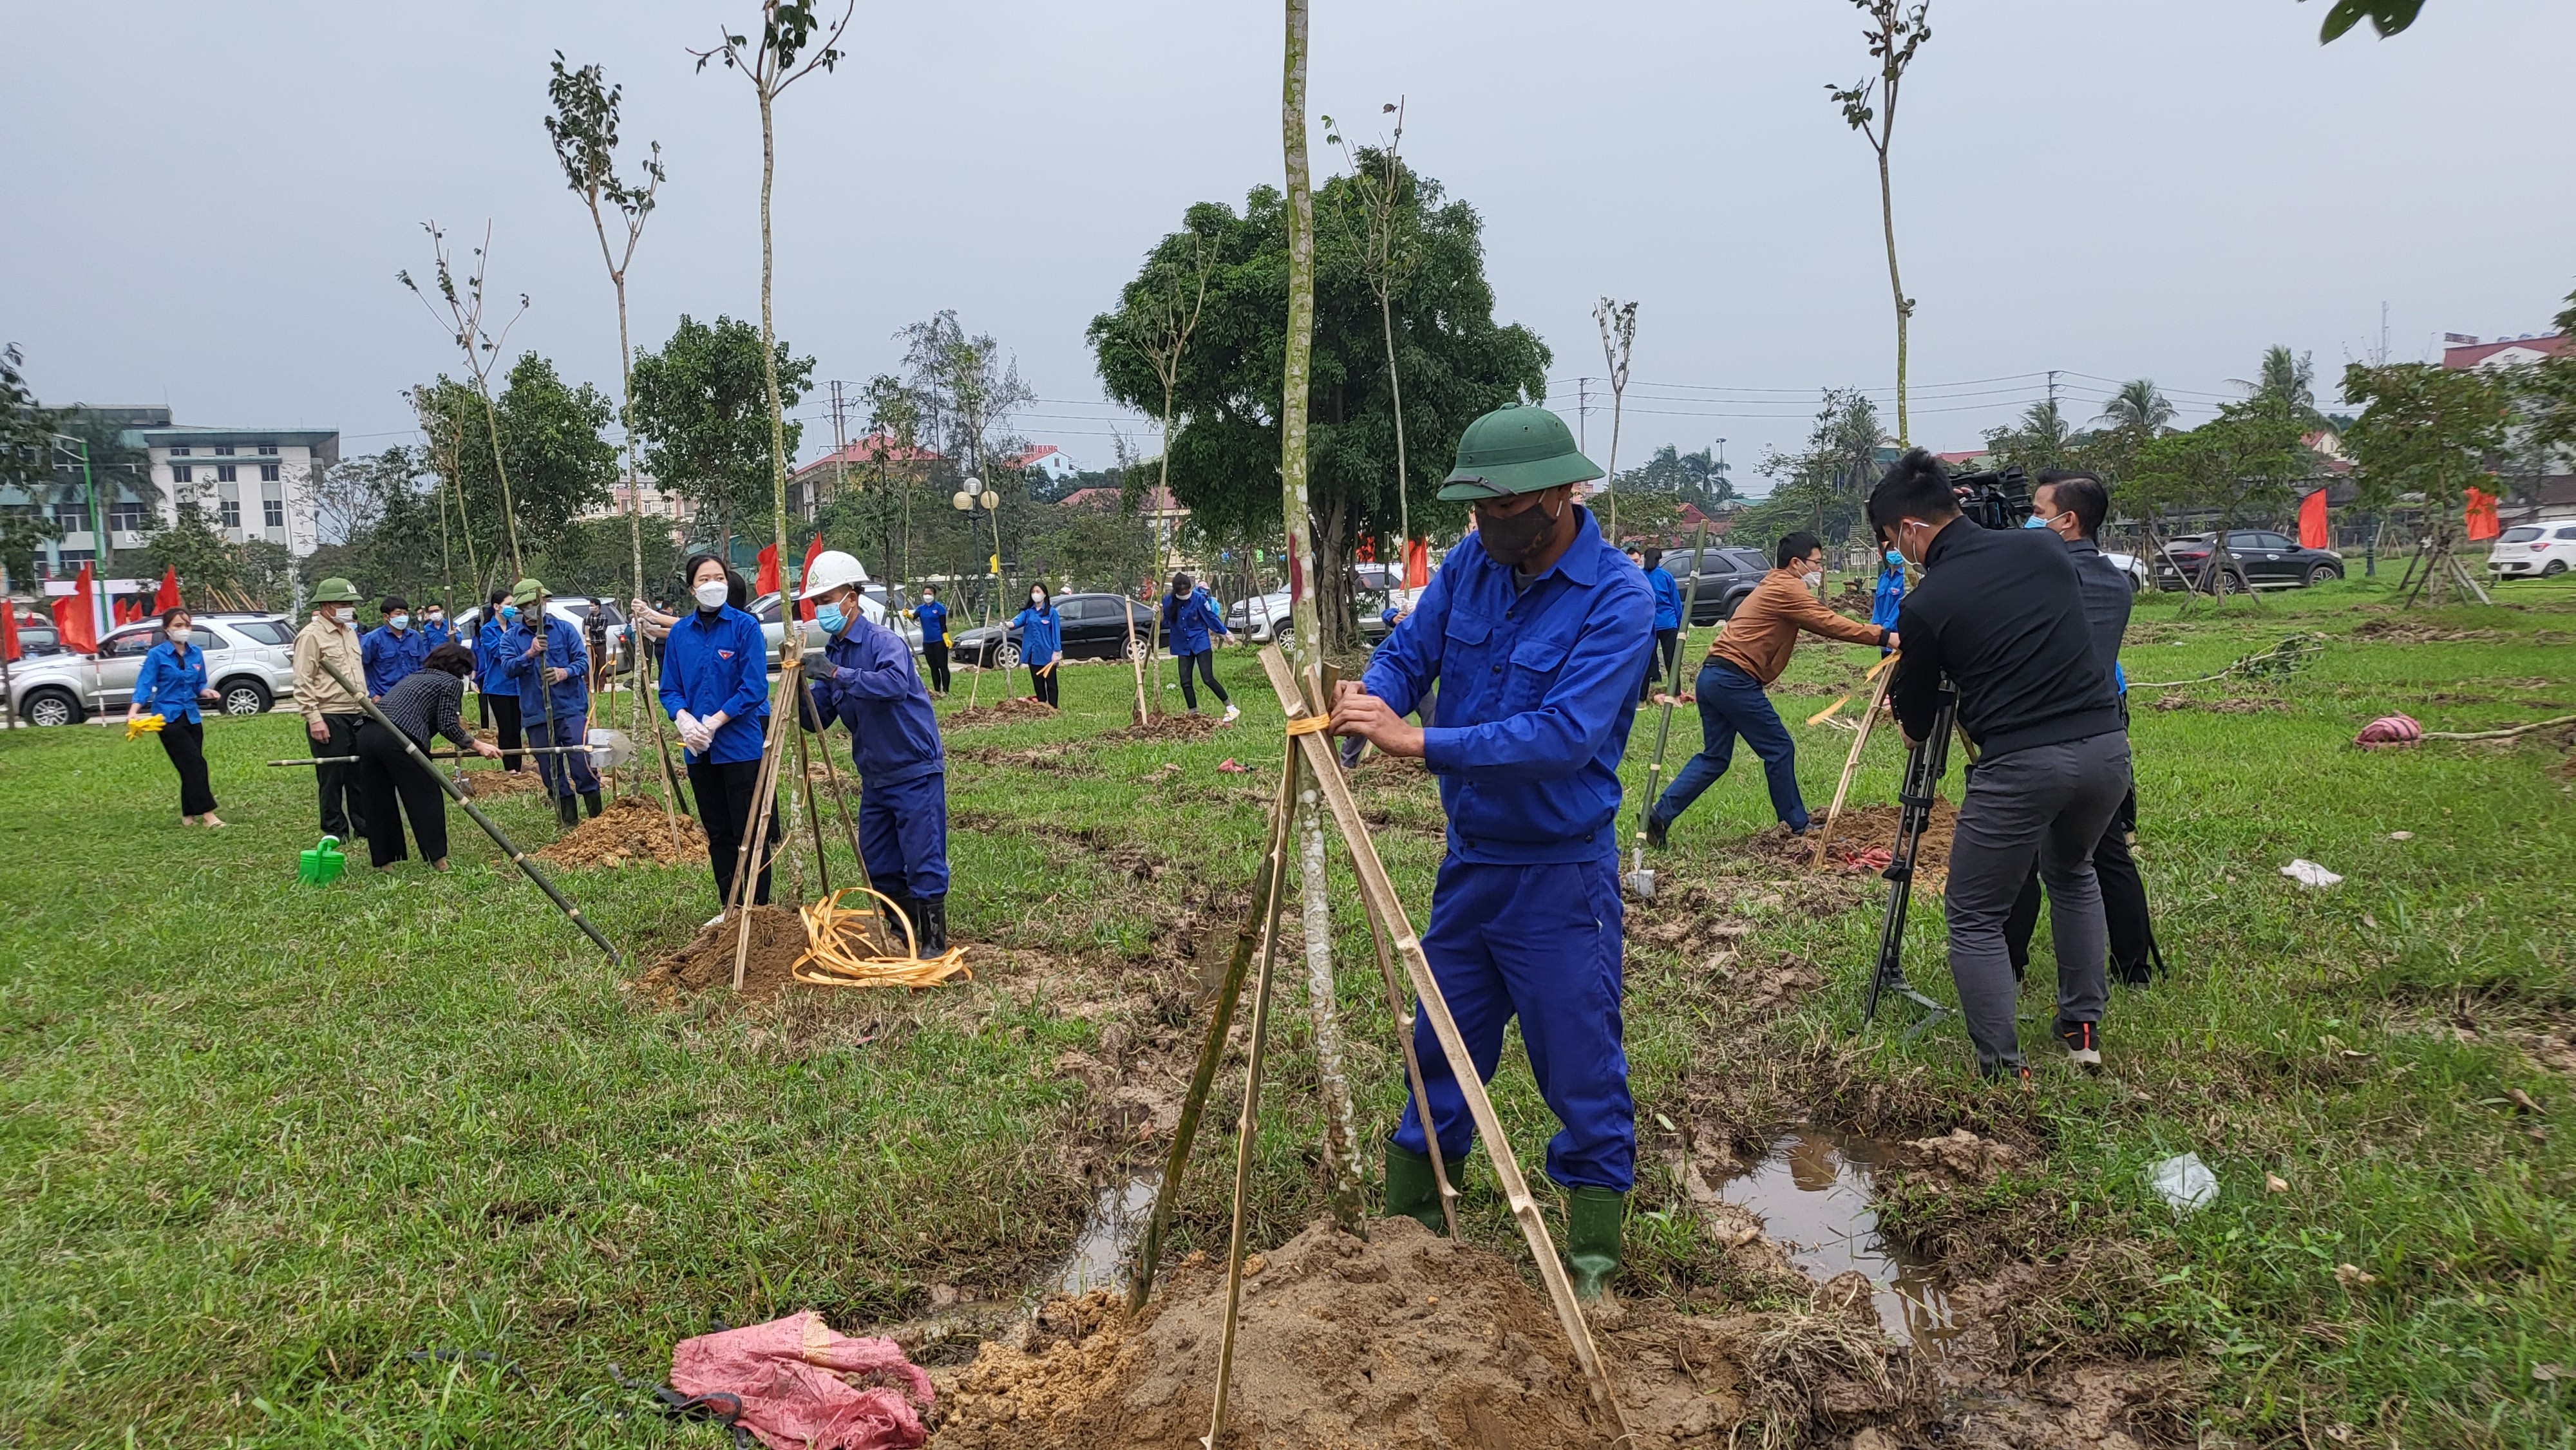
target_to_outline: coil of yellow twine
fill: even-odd
[[[807,984],[846,987],[933,987],[957,980],[971,980],[971,972],[964,963],[965,948],[954,946],[931,958],[921,958],[910,920],[897,903],[868,887],[837,889],[830,897],[798,910],[806,930],[808,949],[790,968],[794,979]],[[885,904],[904,925],[906,953],[901,956],[881,954],[874,929],[879,915],[873,908],[845,908],[839,903],[855,889]]]

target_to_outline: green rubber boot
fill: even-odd
[[[1626,1195],[1604,1187],[1582,1186],[1570,1189],[1567,1204],[1567,1241],[1565,1261],[1576,1300],[1587,1304],[1599,1300],[1619,1270]]]
[[[1385,1213],[1390,1217],[1399,1215],[1412,1217],[1436,1236],[1447,1232],[1439,1201],[1437,1183],[1430,1158],[1425,1154],[1415,1154],[1391,1142],[1385,1146]]]

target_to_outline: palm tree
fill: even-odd
[[[2237,379],[2229,380],[2248,390],[2252,399],[2276,404],[2293,418],[2313,426],[2324,427],[2324,419],[2315,406],[2313,355],[2293,352],[2285,345],[2276,344],[2266,349],[2255,380]]]
[[[2107,401],[2097,421],[2117,430],[2134,430],[2148,437],[2159,436],[2170,429],[2177,411],[2150,378],[2138,378],[2122,384]]]

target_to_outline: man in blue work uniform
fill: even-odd
[[[897,902],[912,924],[917,952],[927,957],[946,950],[945,898],[949,888],[944,756],[931,703],[903,637],[864,618],[859,604],[867,575],[854,556],[829,549],[815,558],[800,598],[818,602],[816,619],[830,635],[801,717],[807,729],[821,732],[837,719],[848,732],[863,791],[858,823],[862,859],[873,888]],[[889,929],[899,942],[903,929],[889,921]]]
[[[365,684],[370,697],[379,700],[398,682],[421,669],[433,645],[425,632],[412,629],[409,606],[402,595],[386,595],[380,606],[385,623],[364,635],[360,642]]]
[[[521,612],[502,639],[502,667],[518,687],[524,732],[531,747],[587,745],[588,655],[577,627],[548,615],[546,588],[536,578],[522,578],[513,589],[511,601]],[[560,823],[569,828],[579,820],[575,796],[594,818],[603,808],[600,783],[585,749],[535,755],[539,772],[555,802]]]
[[[1633,1183],[1634,1127],[1621,1028],[1622,930],[1614,822],[1621,796],[1617,774],[1651,635],[1654,601],[1643,576],[1605,541],[1572,486],[1601,476],[1557,416],[1538,407],[1505,407],[1469,425],[1440,498],[1475,502],[1476,530],[1451,551],[1412,612],[1377,649],[1362,684],[1338,687],[1331,720],[1335,734],[1365,738],[1390,755],[1422,758],[1439,780],[1449,835],[1422,947],[1482,1079],[1492,1078],[1507,1021],[1517,1013],[1539,1090],[1564,1127],[1548,1146],[1547,1174],[1568,1190],[1567,1265],[1579,1299],[1597,1299],[1618,1268],[1626,1196]],[[1386,1153],[1387,1207],[1438,1228],[1441,1220],[1421,1123],[1409,1103]],[[1461,1163],[1472,1143],[1473,1122],[1428,1020],[1417,1013],[1416,1045],[1445,1162]],[[1440,723],[1426,728],[1403,720],[1437,681]]]

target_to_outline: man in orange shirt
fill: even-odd
[[[1645,829],[1649,845],[1663,847],[1671,823],[1727,771],[1739,734],[1762,761],[1775,814],[1794,832],[1804,833],[1810,822],[1796,781],[1794,743],[1764,691],[1789,664],[1800,630],[1852,644],[1897,647],[1897,633],[1834,613],[1819,598],[1823,573],[1821,542],[1813,534],[1801,530],[1779,541],[1777,565],[1729,617],[1696,678],[1695,689],[1703,726],[1703,749],[1683,764],[1648,816]]]

